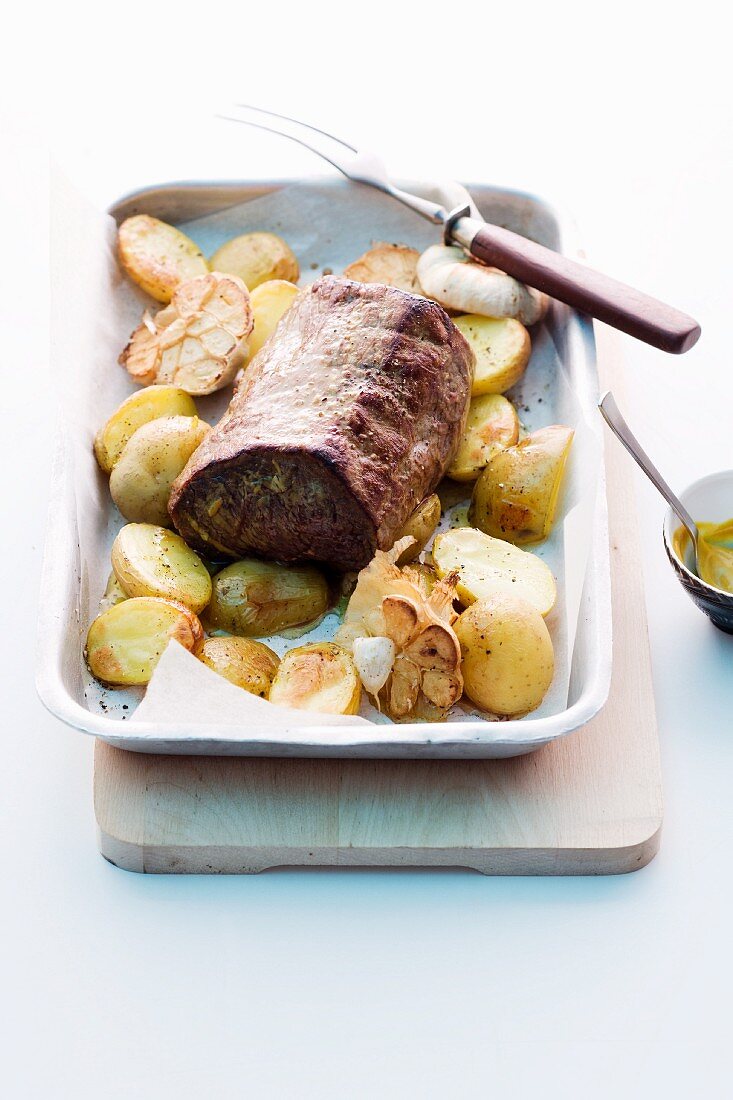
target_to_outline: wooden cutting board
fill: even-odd
[[[658,849],[662,817],[661,776],[637,525],[628,522],[635,509],[628,461],[612,440],[607,450],[613,605],[613,678],[608,703],[595,719],[572,735],[529,755],[507,760],[469,761],[347,761],[185,757],[139,754],[118,750],[98,740],[95,751],[94,802],[102,855],[120,868],[149,873],[251,873],[278,866],[376,866],[467,867],[489,874],[605,874],[629,872],[646,865]],[[602,345],[609,356],[606,333]]]

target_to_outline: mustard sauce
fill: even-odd
[[[733,518],[718,524],[708,523],[697,523],[699,533],[698,548],[698,576],[706,583],[728,594],[733,594]],[[691,541],[687,530],[683,527],[678,527],[673,536],[673,549],[680,561],[686,564],[685,553]]]

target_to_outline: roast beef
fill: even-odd
[[[444,475],[464,428],[471,388],[473,353],[442,307],[426,299],[392,288],[325,277],[301,292],[245,373],[226,413],[193,455],[172,489],[169,514],[185,540],[205,553],[240,557],[252,554],[285,562],[313,560],[348,570],[363,568],[376,550],[390,548],[413,509]]]

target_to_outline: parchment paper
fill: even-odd
[[[69,263],[90,265],[94,274],[92,289],[81,301],[67,269],[56,290],[56,310],[70,313],[86,335],[78,360],[71,368],[75,380],[66,394],[65,419],[72,435],[77,488],[77,515],[83,575],[80,611],[84,633],[95,614],[110,571],[109,550],[123,521],[110,501],[107,482],[92,459],[93,434],[123,399],[136,389],[116,360],[150,299],[121,274],[115,256],[114,221],[65,192],[61,197],[61,251]],[[551,568],[558,583],[558,602],[547,620],[555,648],[556,670],[552,687],[533,718],[556,714],[566,708],[571,661],[591,537],[600,457],[598,438],[586,421],[546,327],[532,329],[533,353],[523,380],[509,394],[527,431],[560,421],[576,431],[554,532],[541,546],[532,548]],[[283,236],[298,255],[303,286],[328,271],[338,274],[376,240],[402,242],[421,249],[436,241],[436,229],[381,193],[357,184],[340,188],[315,183],[299,185],[182,225],[207,256],[229,238],[251,230],[270,230]],[[245,738],[258,726],[276,735],[293,726],[295,713],[301,725],[310,723],[305,714],[270,705],[232,686],[176,646],[167,647],[143,700],[143,690],[104,689],[92,679],[79,653],[87,707],[114,717],[173,725],[200,715],[201,721],[238,726]],[[279,637],[264,640],[280,654],[295,645],[331,638],[340,624],[337,615],[331,612],[314,628],[296,639]],[[228,404],[230,390],[196,401],[201,415],[212,423]],[[443,531],[465,515],[466,499],[447,510],[440,527]],[[466,193],[455,185],[444,185],[437,194],[451,207]],[[459,705],[448,721],[486,721],[486,717]],[[364,692],[363,716],[371,723],[389,722],[371,707]],[[333,718],[328,724],[353,725],[359,718]]]

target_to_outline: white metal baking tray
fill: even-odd
[[[90,563],[81,555],[77,525],[77,495],[69,435],[61,430],[51,489],[51,500],[40,604],[37,685],[40,697],[49,710],[67,724],[124,749],[171,754],[404,758],[476,758],[507,757],[527,753],[586,724],[607,700],[611,670],[610,575],[605,484],[601,465],[590,549],[570,667],[567,707],[554,714],[499,722],[483,721],[374,725],[366,735],[362,728],[298,727],[296,711],[291,729],[274,737],[265,729],[241,730],[201,723],[154,727],[152,723],[128,722],[129,710],[92,696],[80,659],[89,619]],[[133,213],[148,213],[178,225],[265,195],[285,185],[283,181],[178,183],[149,187],[118,200],[109,211],[119,221]],[[468,187],[483,216],[568,255],[580,255],[572,223],[539,197],[480,184]],[[578,402],[590,422],[594,417],[598,390],[592,322],[555,302],[544,325]],[[100,530],[104,529],[112,506],[105,486],[100,479],[99,502]],[[415,243],[414,215],[406,211],[403,239]],[[95,363],[82,364],[90,387],[94,382]],[[408,183],[410,189],[430,196],[430,187]],[[99,591],[106,578],[99,576],[92,587]],[[339,181],[333,188],[349,186]]]

